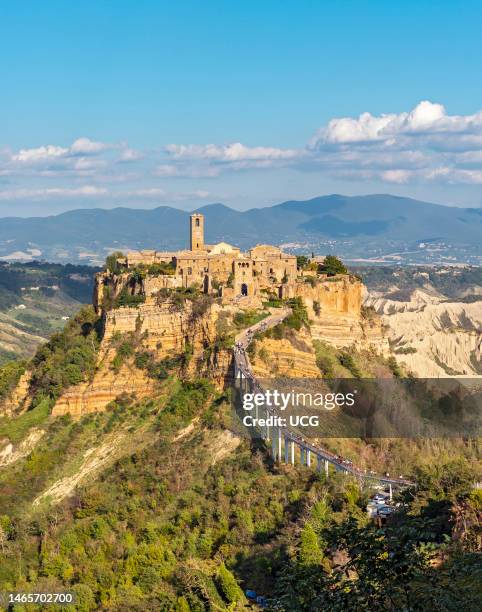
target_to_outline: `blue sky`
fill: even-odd
[[[482,206],[482,54],[480,50],[481,2],[319,2],[270,0],[234,2],[92,1],[21,1],[0,5],[0,216],[47,214],[78,207],[126,205],[147,208],[167,203],[187,209],[217,200],[240,209],[334,192],[350,194],[388,192],[464,206]]]

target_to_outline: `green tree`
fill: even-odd
[[[300,537],[299,556],[301,565],[308,566],[318,564],[320,564],[323,558],[323,553],[320,546],[318,536],[310,522],[307,522],[303,528]]]
[[[339,258],[333,255],[327,255],[323,263],[319,267],[319,271],[328,274],[328,276],[333,276],[339,274],[347,274],[348,270],[343,263]]]
[[[231,572],[225,567],[224,563],[222,563],[217,571],[216,582],[219,590],[227,601],[229,603],[244,602],[244,595],[235,578]]]
[[[124,255],[121,251],[117,251],[112,253],[106,257],[105,266],[107,270],[114,274],[119,274],[122,269],[117,259],[124,257]]]
[[[296,257],[297,263],[297,268],[300,269],[304,269],[309,263],[309,259],[308,257],[303,255],[300,255]]]

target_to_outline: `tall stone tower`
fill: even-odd
[[[192,214],[190,217],[190,247],[191,251],[204,250],[204,216],[201,214]]]

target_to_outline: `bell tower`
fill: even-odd
[[[192,214],[190,217],[190,251],[204,250],[204,216],[201,214]]]

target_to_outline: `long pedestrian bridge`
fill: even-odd
[[[266,442],[270,443],[272,456],[275,461],[295,464],[298,456],[302,465],[322,471],[329,477],[329,465],[333,466],[335,470],[354,477],[361,481],[372,482],[388,486],[391,494],[393,486],[402,487],[413,486],[414,482],[404,479],[396,479],[370,472],[344,460],[320,445],[307,441],[295,430],[287,426],[271,425],[265,425],[257,428],[259,434]],[[242,397],[245,393],[263,393],[263,389],[253,373],[246,350],[257,332],[264,331],[280,323],[290,314],[291,310],[287,308],[275,312],[272,308],[272,314],[256,324],[245,330],[237,336],[234,351],[234,371],[236,385]],[[267,421],[269,417],[276,417],[271,420],[275,423],[280,416],[274,408],[266,406],[255,406],[255,416],[256,422],[260,419]]]

